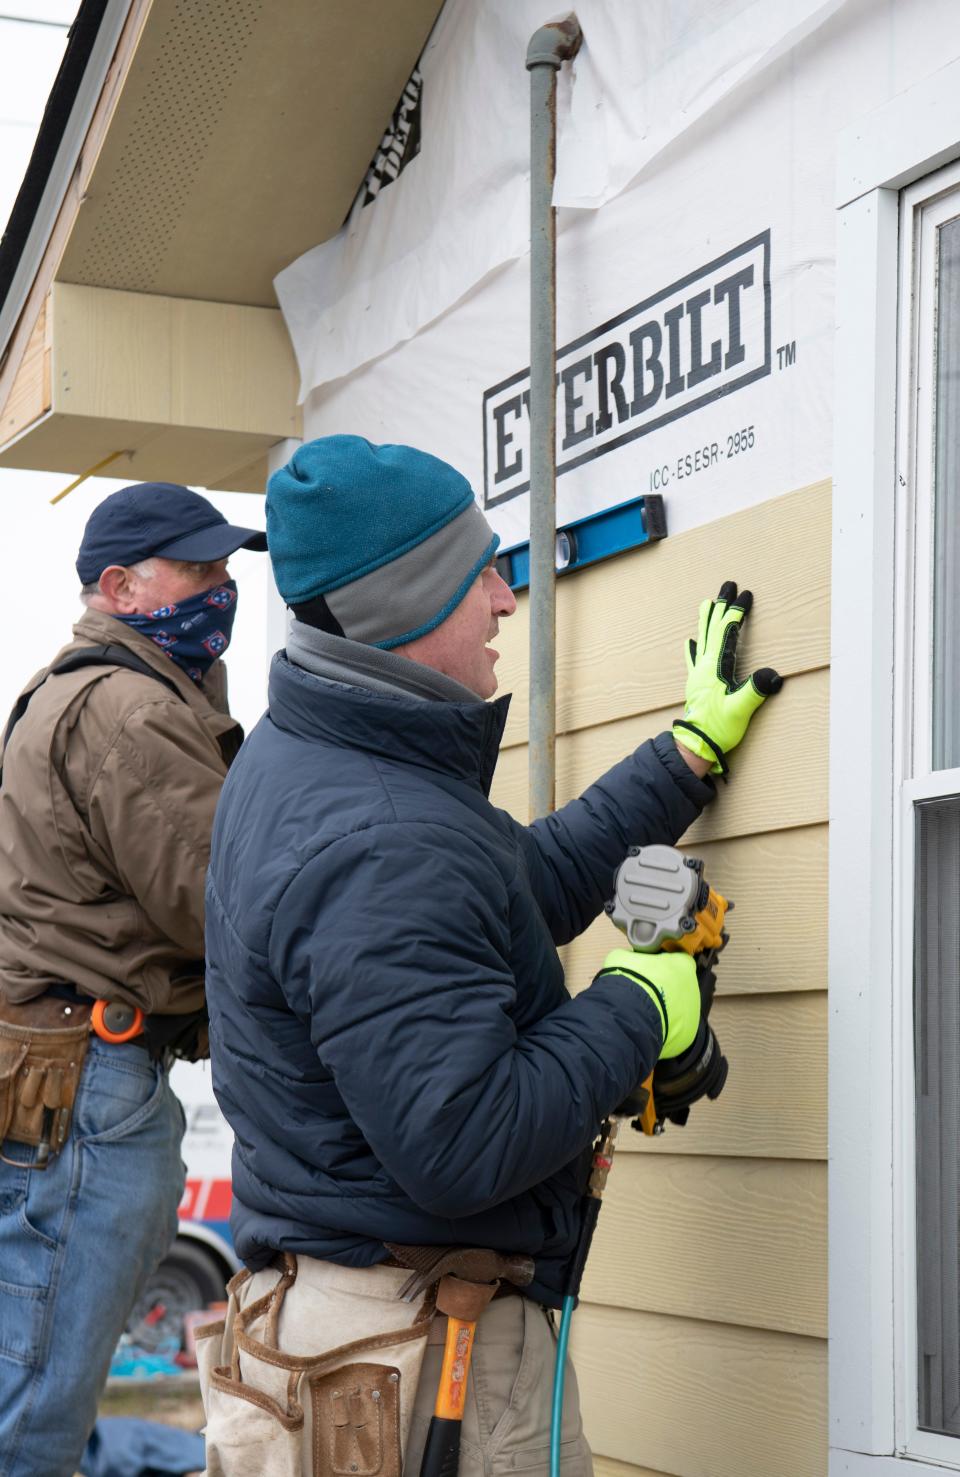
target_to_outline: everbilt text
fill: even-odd
[[[770,286],[770,231],[766,231],[605,323],[557,352],[557,471],[563,473],[771,372]],[[484,504],[489,508],[529,490],[529,370],[523,370],[484,393]]]

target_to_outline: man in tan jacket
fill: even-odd
[[[264,535],[229,524],[206,499],[178,485],[140,484],[107,497],[88,520],[77,564],[86,610],[69,644],[25,688],[6,727],[0,782],[0,1352],[0,1477],[70,1477],[78,1464],[114,1348],[143,1281],[171,1245],[184,1181],[180,1153],[184,1115],[166,1080],[171,1058],[205,1056],[203,891],[214,805],[243,733],[227,711],[222,654],[229,641],[237,594],[225,561],[238,547],[266,548]]]

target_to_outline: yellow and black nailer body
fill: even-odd
[[[659,1062],[648,1078],[616,1113],[633,1118],[635,1127],[649,1135],[660,1135],[667,1120],[680,1126],[686,1123],[691,1105],[704,1096],[715,1100],[725,1085],[728,1068],[708,1019],[714,998],[717,960],[727,941],[725,922],[732,905],[705,881],[703,862],[663,844],[632,848],[616,874],[614,896],[606,905],[607,916],[625,933],[633,951],[644,953],[683,951],[694,958],[703,1009],[698,1033],[692,1045],[680,1057]]]

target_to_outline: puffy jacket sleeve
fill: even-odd
[[[645,993],[623,980],[605,977],[519,1035],[512,1017],[517,993],[509,961],[509,881],[498,874],[478,842],[435,823],[377,824],[333,843],[301,868],[277,905],[270,937],[269,966],[295,1013],[309,1020],[313,1044],[354,1120],[391,1177],[416,1204],[436,1214],[462,1218],[502,1202],[540,1182],[588,1145],[603,1119],[651,1069],[662,1043],[659,1015]]]
[[[136,899],[154,926],[193,957],[204,957],[204,885],[214,813],[226,769],[200,719],[179,699],[146,702],[130,714],[114,738],[86,799],[90,832],[126,892]]]
[[[552,814],[525,827],[517,825],[534,893],[557,945],[563,944],[580,934],[599,913],[605,900],[612,895],[613,878],[630,845],[675,844],[715,794],[713,782],[698,779],[680,756],[670,733],[646,742],[602,776],[579,797]]]

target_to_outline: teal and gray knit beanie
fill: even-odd
[[[288,463],[269,478],[266,503],[267,541],[277,587],[287,606],[320,609],[323,619],[312,622],[347,638],[387,650],[413,640],[439,625],[457,607],[500,544],[483,515],[465,478],[448,464],[424,452],[402,445],[375,446],[358,436],[334,434],[300,446]]]

